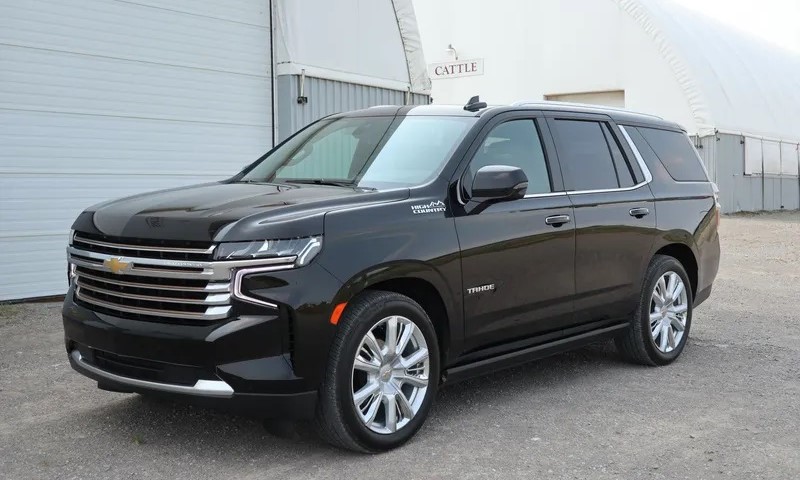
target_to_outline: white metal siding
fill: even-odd
[[[70,224],[80,211],[93,203],[140,192],[223,178],[235,172],[268,149],[272,141],[270,30],[269,0],[41,0],[34,2],[0,0],[0,300],[60,294],[65,290],[65,243]]]

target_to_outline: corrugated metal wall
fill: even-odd
[[[783,210],[794,210],[800,208],[800,179],[797,174],[789,173],[773,174],[767,173],[745,174],[745,136],[723,133],[700,138],[694,137],[695,143],[712,180],[716,182],[720,190],[720,202],[724,213],[733,213],[742,211]],[[792,156],[784,153],[781,159],[782,163],[800,162]],[[789,171],[784,165],[784,171]],[[765,171],[762,164],[761,171]]]
[[[146,191],[223,178],[234,173],[268,149],[272,140],[271,111],[270,17],[268,0],[238,0],[234,2],[151,0],[142,1],[54,0],[43,2],[0,2],[0,301],[65,293],[67,231],[79,212],[94,203]]]
[[[277,110],[278,142],[283,140],[301,128],[327,115],[379,105],[405,105],[407,93],[402,91],[348,83],[305,76],[303,95],[309,100],[304,104],[299,104],[297,100],[300,88],[300,77],[295,75],[280,75],[277,80]],[[417,105],[429,103],[429,96],[420,94],[412,94],[408,103]]]

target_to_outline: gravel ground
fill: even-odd
[[[712,298],[696,311],[690,342],[679,361],[666,368],[643,368],[622,363],[611,345],[597,345],[443,389],[426,425],[406,447],[382,455],[364,456],[335,450],[320,442],[306,425],[274,437],[253,420],[182,405],[96,390],[94,383],[70,370],[63,347],[59,304],[52,303],[0,306],[0,478],[375,478],[480,478],[493,477],[669,479],[732,478],[800,478],[800,285],[800,212],[723,218],[723,261]]]

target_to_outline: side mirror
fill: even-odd
[[[479,169],[475,175],[472,187],[472,197],[471,202],[484,203],[491,201],[499,201],[519,199],[524,197],[528,184],[528,180],[526,175],[523,170],[517,167],[502,165],[489,165]]]

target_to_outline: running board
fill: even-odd
[[[623,323],[540,344],[497,356],[450,368],[445,371],[443,377],[443,384],[450,384],[494,372],[498,370],[514,367],[525,363],[601,341],[613,338],[617,335],[619,331],[629,327],[629,322]]]

